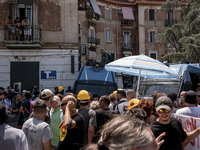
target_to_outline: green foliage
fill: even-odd
[[[163,57],[170,62],[179,62],[184,63],[186,59],[190,59],[191,64],[192,63],[199,63],[200,61],[200,8],[200,0],[197,0],[192,2],[188,1],[188,3],[182,3],[178,0],[173,0],[171,1],[167,0],[165,4],[162,5],[161,9],[168,13],[175,10],[180,10],[180,16],[176,23],[165,28],[166,29],[162,32],[163,33],[158,35],[158,37],[161,41],[166,43],[170,43],[173,48],[173,51],[172,51]]]

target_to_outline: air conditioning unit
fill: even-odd
[[[118,10],[118,14],[122,14],[122,10]]]

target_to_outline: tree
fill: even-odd
[[[161,41],[166,43],[170,43],[174,50],[168,54],[167,54],[163,57],[170,62],[179,62],[184,63],[185,59],[189,59],[191,63],[199,63],[200,61],[200,6],[200,0],[196,0],[188,1],[184,3],[178,0],[167,0],[161,7],[161,9],[168,13],[175,10],[180,10],[180,14],[179,18],[176,23],[165,28],[161,35],[159,33],[158,37]]]

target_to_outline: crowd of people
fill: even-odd
[[[182,91],[179,98],[174,92],[168,95],[154,91],[152,94],[153,100],[149,99],[137,99],[135,91],[133,90],[124,91],[123,89],[119,89],[108,95],[99,96],[98,94],[91,95],[87,90],[81,90],[76,96],[72,91],[70,85],[66,91],[68,93],[64,95],[64,88],[61,86],[54,88],[54,93],[49,89],[45,89],[40,92],[35,85],[32,91],[24,91],[15,95],[10,87],[7,88],[7,93],[1,86],[0,91],[0,146],[2,149],[17,150],[66,150],[77,150],[81,149],[90,150],[114,150],[118,149],[129,150],[182,150],[189,142],[197,137],[200,133],[200,127],[190,132],[186,131],[178,120],[171,117],[171,113],[196,117],[200,117],[200,110],[199,106],[200,102],[200,84],[198,84],[197,92],[191,91]],[[19,113],[18,126],[16,128],[9,126],[9,120],[13,115]],[[12,107],[13,104],[17,104],[15,108]]]
[[[16,18],[14,21],[11,16],[9,16],[7,21],[5,25],[8,29],[9,36],[9,40],[15,40],[20,41],[21,39],[29,41],[29,39],[31,35],[32,30],[31,29],[30,22],[24,15],[23,20],[20,20],[19,17],[16,17]],[[24,35],[23,37],[21,36]]]

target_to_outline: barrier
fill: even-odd
[[[171,117],[173,117],[179,120],[182,125],[182,127],[188,131],[189,132],[193,131],[198,128],[200,127],[200,118],[198,118],[182,115],[178,115],[173,113],[172,112]],[[184,150],[199,150],[200,148],[200,134],[198,137],[188,143],[187,146],[184,147]]]

